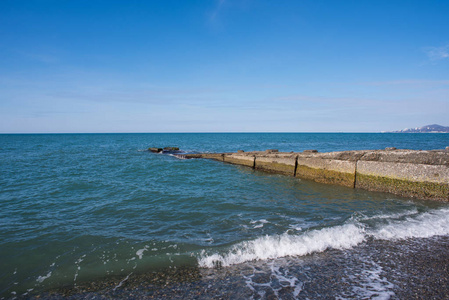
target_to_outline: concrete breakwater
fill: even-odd
[[[275,150],[244,152],[240,150],[236,153],[194,154],[186,154],[176,155],[182,158],[202,158],[215,160],[233,164],[246,166],[254,169],[282,174],[323,183],[340,185],[352,188],[360,188],[372,191],[388,192],[397,195],[416,198],[449,201],[449,149],[443,150],[422,151],[408,150],[400,150],[393,148],[388,148],[384,150],[366,150],[319,153],[315,150],[307,150],[303,152],[279,152]]]

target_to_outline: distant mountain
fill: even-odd
[[[449,133],[449,127],[442,126],[437,124],[432,124],[434,125],[427,125],[422,127],[412,128],[408,128],[401,130],[395,131],[391,131],[394,133]]]

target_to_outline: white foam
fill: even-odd
[[[294,276],[289,274],[288,271],[281,271],[279,266],[275,266],[273,263],[271,266],[272,276],[276,278],[279,282],[282,288],[288,286],[294,289],[293,294],[295,298],[297,298],[303,287],[303,285],[298,278]],[[281,288],[277,289],[279,290],[275,290],[275,295],[279,297],[278,293]]]
[[[138,259],[142,259],[144,251],[147,251],[148,250],[148,246],[146,246],[142,249],[137,250],[136,255],[140,258]]]
[[[52,274],[51,270],[47,275],[43,276],[39,276],[36,281],[39,281],[37,282],[41,283],[45,280],[49,278]]]
[[[120,282],[117,286],[114,287],[113,291],[117,290],[116,289],[121,287],[123,283],[129,279],[129,276],[133,274],[133,272],[132,272],[129,274],[121,281]]]
[[[352,287],[354,294],[363,299],[367,299],[386,300],[395,295],[393,291],[394,285],[386,279],[383,275],[383,268],[373,261],[365,261],[364,264],[371,264],[370,268],[362,270],[362,272],[358,275],[362,277],[357,279],[358,285]]]
[[[214,254],[208,255],[203,251],[200,256],[199,261],[199,266],[211,268],[217,266],[228,266],[254,260],[260,260],[273,259],[288,256],[300,256],[309,254],[315,252],[321,252],[329,248],[340,249],[348,248],[358,244],[365,240],[364,227],[352,223],[339,226],[310,231],[300,235],[293,235],[285,234],[273,236],[264,236],[252,241],[246,241],[233,246],[226,254]]]
[[[302,227],[298,225],[289,225],[289,228],[292,230],[298,231],[302,231]]]
[[[304,218],[300,218],[282,215],[283,218],[288,220],[289,224],[290,222],[289,228],[294,230],[301,231],[309,229],[320,225],[320,223],[315,221],[305,220]]]
[[[257,224],[253,226],[254,229],[261,228],[265,225],[263,224],[271,223],[265,219],[260,219],[262,220],[252,221],[251,220],[251,224]]]
[[[264,223],[262,224],[267,223],[269,222],[265,219],[260,219],[262,220],[253,220],[249,223],[253,224],[258,223]]]
[[[365,216],[362,218],[360,219],[363,220],[382,219],[398,219],[407,216],[417,215],[418,211],[416,208],[412,208],[414,209],[407,210],[403,212],[386,214],[382,214],[369,217]]]
[[[75,262],[76,267],[77,265],[77,269],[74,276],[74,281],[75,283],[78,276],[80,269],[81,269],[80,265],[81,261],[82,263],[83,261],[86,256],[86,254],[83,255],[76,261]],[[103,263],[106,264],[106,262]]]
[[[410,238],[426,238],[438,235],[449,235],[449,208],[444,208],[442,209],[430,211],[416,216],[410,216],[401,221],[397,220],[390,220],[388,224],[372,231],[370,234],[377,239],[394,240]]]
[[[413,210],[395,214],[373,216],[368,219],[382,219],[382,225],[367,228],[360,222],[354,219],[343,225],[308,231],[295,235],[285,234],[270,236],[263,236],[251,241],[244,241],[233,246],[225,253],[207,253],[203,249],[198,258],[199,266],[209,268],[220,266],[228,266],[243,263],[248,261],[274,259],[289,256],[301,256],[317,252],[322,252],[328,249],[348,249],[364,241],[369,237],[377,239],[392,240],[411,238],[426,238],[438,235],[449,235],[449,208],[443,208],[419,214]],[[367,219],[362,217],[361,221]]]

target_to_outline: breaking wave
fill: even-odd
[[[390,220],[388,224],[380,227],[372,231],[371,234],[375,239],[396,240],[410,238],[428,238],[433,236],[449,234],[449,208],[434,210],[417,215],[412,217],[408,217],[404,220]]]
[[[364,241],[366,236],[363,228],[354,224],[345,224],[345,225],[310,231],[301,235],[293,235],[285,234],[274,236],[264,236],[252,241],[246,241],[235,245],[225,254],[216,254],[208,255],[203,251],[199,260],[199,265],[202,267],[228,266],[254,260],[260,260],[273,259],[288,256],[300,256],[309,254],[315,252],[320,252],[331,248],[342,249],[354,246]]]
[[[274,259],[289,256],[301,256],[324,251],[328,249],[348,249],[357,245],[369,238],[392,240],[411,238],[426,238],[439,235],[449,235],[449,208],[445,208],[414,215],[401,216],[401,221],[393,217],[385,221],[385,214],[378,217],[385,222],[369,227],[361,221],[352,219],[342,225],[308,231],[299,235],[293,235],[286,233],[278,235],[260,237],[254,240],[241,242],[234,245],[224,253],[209,253],[203,250],[198,257],[199,266],[205,268],[224,267],[255,260],[261,260]]]

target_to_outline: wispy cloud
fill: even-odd
[[[216,20],[217,19],[219,14],[226,2],[226,0],[217,0],[216,3],[214,10],[211,13],[209,17],[212,22]]]
[[[446,45],[439,47],[428,47],[424,49],[424,50],[429,58],[429,59],[433,61],[440,60],[449,59],[449,44],[446,44]]]
[[[406,79],[402,80],[382,81],[371,82],[367,82],[359,83],[359,85],[376,86],[401,86],[399,85],[406,86],[426,86],[445,85],[449,85],[449,80],[433,80],[413,79]]]
[[[303,107],[313,108],[315,110],[319,111],[330,108],[333,110],[338,109],[338,110],[351,108],[352,109],[356,107],[361,108],[375,107],[387,100],[378,99],[374,99],[363,97],[339,97],[337,96],[333,97],[317,96],[297,95],[290,96],[274,98],[273,101],[281,103],[289,103],[289,105],[294,105],[294,103],[300,104]]]

